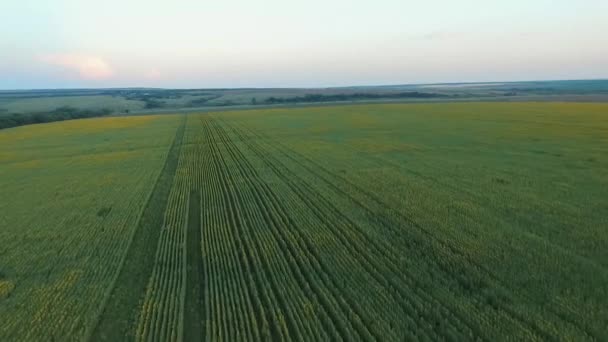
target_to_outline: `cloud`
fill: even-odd
[[[409,35],[409,38],[413,40],[426,40],[431,41],[442,40],[446,40],[454,38],[462,37],[464,35],[459,32],[454,32],[442,30],[437,30],[439,31],[434,31],[426,33]]]
[[[159,70],[155,69],[150,69],[145,72],[143,76],[144,76],[145,79],[150,80],[156,80],[160,79],[162,75],[161,74]]]
[[[41,57],[42,61],[49,64],[63,67],[70,70],[77,72],[82,79],[89,80],[100,80],[107,79],[113,76],[114,72],[111,66],[102,58],[98,56],[77,54],[55,54],[51,55],[45,55]]]
[[[422,34],[422,39],[429,40],[438,40],[445,39],[449,38],[452,34],[442,31],[436,31],[423,35]]]

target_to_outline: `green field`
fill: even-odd
[[[106,108],[114,112],[123,112],[126,110],[139,110],[143,109],[143,104],[139,101],[105,95],[86,95],[84,96],[66,96],[46,97],[24,98],[4,98],[0,97],[0,107],[3,113],[33,113],[50,111],[62,107],[69,107],[87,110],[93,110]]]
[[[98,118],[19,127],[0,131],[0,341],[74,340],[113,341],[128,339],[144,341],[335,340],[394,341],[607,340],[608,332],[608,103],[465,103],[365,105],[272,109],[180,115]]]

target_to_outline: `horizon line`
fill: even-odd
[[[601,77],[599,78],[569,79],[537,79],[517,80],[503,81],[499,80],[485,81],[470,81],[448,82],[410,83],[382,84],[363,84],[357,85],[329,86],[305,87],[294,86],[278,87],[266,87],[262,86],[258,87],[199,87],[201,88],[186,87],[182,88],[178,87],[145,87],[141,86],[115,87],[83,87],[85,88],[73,87],[41,88],[0,88],[0,92],[38,91],[58,91],[62,90],[66,91],[89,90],[143,90],[147,89],[154,90],[180,90],[184,91],[191,90],[247,90],[300,89],[337,89],[377,87],[393,87],[416,86],[451,85],[472,84],[493,84],[516,83],[553,82],[601,81],[608,81],[608,77]]]

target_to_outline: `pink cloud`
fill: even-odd
[[[107,79],[113,76],[114,72],[111,66],[102,58],[97,56],[76,54],[55,54],[51,55],[46,55],[41,57],[41,60],[46,63],[63,67],[70,70],[77,72],[80,77],[87,80],[98,80]]]

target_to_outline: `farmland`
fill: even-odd
[[[541,101],[604,102],[608,101],[608,80],[570,80],[568,81],[548,81],[488,83],[412,84],[406,85],[364,86],[324,88],[253,88],[231,89],[179,89],[145,88],[77,89],[0,90],[0,129],[30,124],[112,115],[196,113],[235,110],[286,107],[299,107],[353,103],[381,103],[483,101]]]
[[[474,103],[388,104],[266,109],[215,113],[99,118],[21,127],[0,131],[0,242],[0,340],[81,339],[96,341],[136,340],[156,341],[322,340],[606,340],[608,330],[608,105],[597,103]]]

